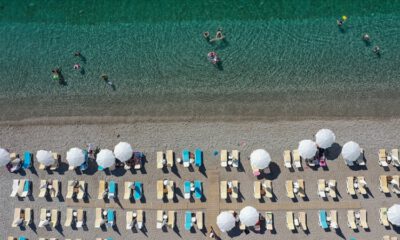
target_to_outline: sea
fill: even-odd
[[[55,117],[126,117],[135,119],[244,120],[270,119],[279,120],[318,118],[381,118],[400,117],[400,0],[359,0],[351,1],[329,0],[117,0],[31,0],[0,0],[0,121]],[[222,30],[224,41],[209,42],[202,35],[207,31],[213,39],[218,29]],[[207,60],[208,52],[216,52],[221,61],[217,67]],[[54,68],[59,68],[65,81],[62,85],[52,77]],[[342,27],[338,27],[337,19],[347,18]],[[369,43],[362,40],[364,33],[370,36]],[[379,55],[372,50],[379,46]],[[108,81],[103,80],[102,75],[107,75]],[[74,55],[78,50],[82,56]],[[81,68],[73,69],[77,63]]]

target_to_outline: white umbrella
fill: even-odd
[[[393,225],[400,226],[400,204],[394,204],[393,206],[389,208],[387,213],[388,219]]]
[[[321,148],[325,149],[331,147],[331,146],[335,141],[335,134],[329,129],[320,129],[315,136],[316,140],[316,144]]]
[[[255,150],[251,153],[250,158],[251,165],[259,169],[263,169],[268,167],[271,161],[271,158],[269,154],[266,150],[262,149],[258,149],[256,150]]]
[[[104,168],[108,168],[114,165],[115,163],[115,157],[112,151],[108,149],[102,149],[97,155],[96,161],[98,165]]]
[[[236,223],[236,220],[233,214],[233,213],[226,211],[222,212],[217,216],[217,224],[221,231],[224,232],[230,231],[231,229],[235,227]]]
[[[132,158],[133,152],[133,150],[130,144],[126,142],[120,142],[115,146],[114,151],[115,157],[121,161],[124,162]]]
[[[0,166],[4,166],[6,165],[11,161],[9,152],[6,150],[2,148],[0,148]]]
[[[361,151],[360,145],[352,141],[348,141],[350,142],[345,143],[342,148],[342,152],[341,153],[343,158],[347,161],[351,161],[351,162],[355,161],[360,157]]]
[[[52,155],[52,151],[40,150],[38,152],[37,150],[36,158],[38,161],[40,163],[46,166],[50,166],[50,165],[54,164],[55,161]]]
[[[85,157],[82,149],[78,148],[72,148],[67,152],[66,156],[66,160],[67,160],[69,165],[75,167],[77,167],[81,165],[85,162]]]
[[[311,140],[303,140],[299,142],[298,150],[301,157],[305,159],[313,159],[318,149],[316,143]]]
[[[241,222],[242,223],[247,226],[254,226],[259,220],[259,214],[257,210],[254,207],[250,206],[246,206],[240,211],[239,218]]]

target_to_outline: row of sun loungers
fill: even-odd
[[[228,195],[228,193],[231,197],[232,198],[237,199],[239,195],[239,184],[237,180],[232,180],[234,181],[221,181],[220,184],[220,195],[221,199],[227,199]]]
[[[290,212],[286,212],[286,218],[287,228],[292,231],[295,231],[296,227],[302,227],[300,228],[304,231],[308,231],[307,222],[307,217],[305,212],[298,212],[298,213],[297,217],[295,217],[293,212],[289,211]]]
[[[221,150],[221,154],[220,152],[221,158],[221,167],[225,167],[231,166],[236,168],[239,167],[239,163],[240,159],[239,152],[238,150],[232,150],[231,154],[229,154],[227,150]]]
[[[388,168],[389,164],[391,164],[394,166],[399,168],[400,166],[399,154],[399,150],[397,149],[392,149],[390,154],[387,154],[386,149],[379,149],[378,156],[379,165],[385,168]]]
[[[398,237],[394,236],[390,237],[389,235],[384,235],[386,236],[383,236],[382,240],[398,240]]]
[[[21,198],[24,198],[31,194],[31,181],[26,179],[14,179],[13,182],[12,187],[12,191],[10,195],[10,197],[15,197],[17,196]]]
[[[271,199],[273,196],[272,181],[270,180],[264,180],[261,184],[261,181],[255,181],[254,184],[254,196],[256,199],[260,199],[264,196]]]
[[[296,168],[296,169],[300,169],[302,168],[301,159],[300,155],[297,149],[292,151],[288,150],[285,150],[283,154],[284,166],[289,169]]]

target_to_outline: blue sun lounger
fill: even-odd
[[[183,149],[182,155],[182,159],[184,167],[189,167],[190,162],[190,158],[189,154],[190,156],[189,150],[185,149],[184,151]]]
[[[27,240],[27,238],[23,236],[21,236],[17,239],[20,240]]]
[[[185,229],[189,231],[191,230],[192,226],[192,213],[190,211],[186,211],[185,216]]]
[[[28,194],[30,190],[30,185],[31,183],[28,179],[26,182],[25,180],[23,192],[27,192],[25,193]]]
[[[88,154],[87,150],[83,150],[84,155],[84,159],[85,159],[84,163],[80,165],[80,170],[83,171],[87,170],[88,168]]]
[[[98,166],[98,171],[103,171],[105,169],[101,166]]]
[[[135,200],[140,200],[142,196],[142,183],[138,181],[134,181],[136,182],[133,184],[135,184],[134,197]]]
[[[195,198],[197,199],[201,199],[202,197],[202,182],[198,180],[196,180],[195,182],[194,180],[195,190]]]
[[[32,165],[32,153],[28,152],[30,151],[25,151],[24,154],[24,158],[22,166],[23,169],[27,169],[31,167]]]
[[[107,212],[107,223],[109,226],[113,226],[114,225],[114,221],[115,217],[114,214],[114,210],[112,209],[108,209]]]
[[[200,149],[196,149],[195,152],[195,166],[200,167],[202,165],[203,161],[203,157],[202,150]]]
[[[328,227],[327,218],[326,220],[327,215],[325,210],[320,210],[319,213],[319,224],[323,229],[327,229]]]
[[[191,192],[190,181],[185,181],[184,184],[184,198],[186,199],[190,199]]]
[[[108,198],[114,198],[116,193],[116,185],[114,181],[110,181],[108,185],[108,190],[109,190],[108,194]]]

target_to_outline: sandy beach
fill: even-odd
[[[379,239],[384,235],[396,235],[394,229],[385,229],[378,221],[378,207],[382,206],[389,207],[400,200],[396,195],[385,197],[378,189],[378,177],[386,172],[377,164],[377,153],[379,148],[396,148],[400,139],[398,127],[400,119],[374,121],[370,120],[315,121],[283,122],[215,122],[201,123],[191,122],[87,124],[78,123],[57,125],[57,121],[37,122],[33,124],[0,124],[0,146],[19,153],[28,150],[35,153],[41,148],[61,153],[64,162],[66,150],[75,146],[83,148],[86,143],[94,143],[102,148],[113,149],[114,145],[120,141],[126,141],[132,144],[135,150],[144,151],[148,161],[144,166],[144,171],[134,174],[130,172],[112,171],[110,175],[100,172],[78,175],[74,172],[66,171],[66,165],[62,166],[60,171],[50,174],[36,167],[37,175],[27,171],[26,176],[8,173],[4,168],[0,177],[0,186],[3,190],[0,194],[2,202],[0,228],[2,237],[23,235],[31,239],[45,237],[94,239],[96,237],[119,239],[130,237],[138,239],[204,239],[206,235],[201,232],[190,233],[184,229],[184,210],[194,209],[206,212],[205,223],[206,228],[215,223],[215,219],[207,219],[208,196],[213,195],[208,190],[211,186],[220,183],[208,181],[212,174],[217,174],[219,180],[239,180],[242,198],[238,203],[235,199],[230,203],[220,200],[218,204],[221,210],[240,210],[243,206],[250,205],[274,212],[276,233],[254,233],[231,236],[237,239],[303,239],[307,236],[308,239]],[[328,162],[329,171],[319,169],[315,171],[307,167],[302,171],[291,172],[283,166],[282,155],[283,150],[297,148],[298,142],[303,139],[312,139],[319,128],[330,128],[335,132],[339,146],[350,140],[358,142],[365,151],[367,162],[367,170],[354,171],[345,166],[341,156]],[[252,174],[248,158],[252,150],[263,147],[270,153],[275,165],[276,175],[273,180],[274,192],[277,198],[277,202],[266,201],[261,203],[253,197],[253,183],[256,179]],[[184,147],[193,151],[198,146],[204,151],[205,174],[196,171],[190,172],[179,164],[177,173],[164,173],[156,168],[156,151],[161,150],[173,149],[178,157]],[[94,207],[110,207],[116,210],[118,231],[110,230],[104,231],[94,228]],[[219,155],[214,157],[213,152],[223,149],[236,149],[240,150],[243,171],[227,171],[219,166]],[[56,179],[62,180],[62,198],[50,202],[37,198],[40,179]],[[116,181],[120,189],[120,204],[112,203],[108,204],[96,199],[99,179]],[[88,184],[88,193],[90,197],[88,203],[78,203],[65,199],[67,181],[74,179],[85,180]],[[340,228],[343,236],[336,235],[335,231],[324,232],[318,224],[318,210],[322,207],[338,210]],[[348,207],[365,208],[368,212],[369,232],[362,229],[355,233],[347,227],[346,214]],[[87,212],[87,230],[74,230],[64,227],[66,207],[84,207]],[[12,212],[15,207],[31,207],[34,211],[34,222],[36,229],[28,229],[11,228]],[[352,199],[346,192],[345,176],[365,176],[371,192],[368,198],[359,195],[357,199]],[[60,209],[62,227],[48,231],[43,228],[37,228],[39,213],[41,207]],[[307,212],[307,219],[310,232],[306,236],[300,229],[298,233],[291,233],[286,226],[285,214],[286,210]],[[165,178],[173,180],[177,183],[177,202],[171,202],[161,205],[162,201],[156,199],[156,181]],[[139,203],[129,203],[122,199],[124,180],[143,180],[145,201]],[[183,181],[197,179],[203,181],[206,202],[190,202],[182,197]],[[156,210],[160,207],[177,210],[177,230],[164,232],[156,228]],[[338,180],[339,201],[322,201],[317,195],[317,182],[319,178]],[[33,182],[33,198],[21,200],[10,198],[12,179],[30,178]],[[294,204],[285,194],[284,181],[299,179],[305,179],[308,202],[301,199]],[[132,209],[145,209],[145,231],[136,233],[125,229],[125,211]],[[396,169],[392,168],[386,174],[399,174]],[[228,235],[222,234],[221,239],[230,239]]]

